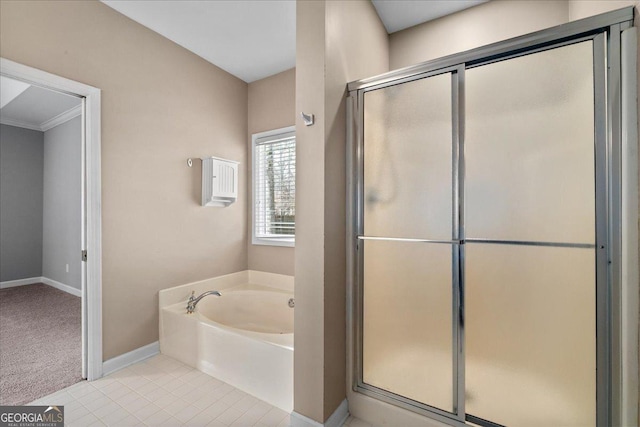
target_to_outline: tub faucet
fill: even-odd
[[[186,308],[188,314],[192,314],[198,302],[203,298],[209,295],[212,295],[221,296],[220,292],[213,290],[212,291],[208,291],[203,293],[196,298],[194,295],[195,295],[195,291],[192,291],[192,293],[188,300],[188,303]]]

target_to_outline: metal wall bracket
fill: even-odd
[[[301,116],[305,125],[308,126],[309,126],[313,125],[315,121],[314,114],[306,114],[303,112],[301,112]]]

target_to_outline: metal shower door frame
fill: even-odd
[[[464,282],[465,235],[464,230],[464,178],[465,70],[471,68],[589,40],[593,42],[595,173],[596,213],[596,421],[598,426],[620,425],[622,369],[620,364],[621,340],[620,334],[621,250],[622,231],[620,227],[621,215],[621,103],[620,74],[621,53],[620,44],[621,32],[633,25],[633,7],[622,9],[409,67],[379,76],[350,83],[348,87],[347,214],[348,287],[350,291],[348,313],[353,352],[352,363],[352,387],[355,391],[451,425],[464,426],[466,421],[492,426],[498,425],[469,415],[465,411]],[[390,239],[452,245],[452,320],[453,412],[448,412],[364,383],[362,374],[363,332],[363,241],[371,238],[364,235],[363,221],[364,215],[364,98],[366,92],[446,73],[451,75],[452,117],[453,187],[452,240]]]

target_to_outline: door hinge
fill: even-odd
[[[87,250],[82,250],[81,256],[81,260],[84,262],[88,261],[87,260]]]

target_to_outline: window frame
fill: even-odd
[[[256,177],[257,170],[256,161],[256,142],[257,140],[276,136],[293,132],[295,138],[295,125],[252,134],[251,141],[251,163],[252,167],[251,171],[252,205],[252,218],[251,225],[252,245],[289,247],[295,247],[295,234],[291,237],[260,237],[256,236],[256,209],[257,195],[256,186],[257,182]]]

